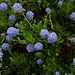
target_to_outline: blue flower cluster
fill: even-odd
[[[15,3],[13,7],[14,11],[14,12],[18,12],[21,13],[19,12],[24,11],[24,8],[19,4],[21,3]]]
[[[51,32],[48,37],[47,41],[49,42],[47,43],[51,43],[51,44],[55,42],[57,39],[57,34],[55,32]]]
[[[36,64],[42,64],[43,62],[43,60],[42,59],[38,59],[36,62],[38,63]]]
[[[31,53],[29,52],[34,52],[35,50],[34,46],[32,44],[28,44],[27,49],[28,52]]]
[[[9,16],[9,20],[13,22],[15,19],[15,15],[11,14],[13,15]]]
[[[19,0],[19,2],[22,2],[22,0]]]
[[[1,38],[5,38],[5,33],[2,33],[1,36]]]
[[[73,64],[75,67],[75,57],[73,60]]]
[[[68,0],[71,2],[73,0]]]
[[[45,29],[42,29],[40,33],[41,37],[41,39],[46,39],[44,38],[48,37],[49,33],[49,31]]]
[[[34,13],[32,11],[28,11],[26,14],[27,19],[29,20],[33,20],[34,16]]]
[[[0,68],[2,66],[1,62],[0,64]]]
[[[6,2],[10,2],[10,0],[6,0]]]
[[[58,4],[59,8],[62,4],[62,1],[59,1]]]
[[[38,42],[34,45],[34,48],[37,50],[42,50],[43,46],[43,44]]]
[[[19,29],[13,28],[15,27],[11,27],[7,29],[7,34],[13,37],[19,35]]]
[[[1,3],[0,5],[0,9],[4,12],[6,9],[7,11],[7,4],[5,3]]]
[[[70,40],[71,42],[75,42],[75,38],[72,37]]]
[[[3,43],[2,45],[2,49],[6,51],[9,50],[10,50],[9,45],[8,43]]]
[[[51,9],[50,8],[46,8],[46,10],[45,10],[48,14],[51,13]]]
[[[13,40],[12,36],[8,35],[6,37],[7,42],[8,41],[13,41]]]
[[[55,75],[60,75],[60,73],[59,72],[55,72]]]
[[[72,14],[71,13],[69,18],[72,20],[75,20],[75,13],[74,11]]]
[[[0,50],[0,60],[2,60],[3,54]]]

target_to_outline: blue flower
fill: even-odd
[[[20,35],[19,34],[19,29],[13,28],[15,27],[11,27],[7,29],[7,34],[13,37],[14,36]]]
[[[42,64],[43,62],[43,60],[42,59],[38,59],[36,62],[38,63],[36,64]]]
[[[57,34],[55,32],[51,32],[48,37],[47,41],[49,42],[47,43],[51,43],[51,44],[55,42],[57,39]]]
[[[70,40],[71,42],[75,42],[75,38],[72,37]]]
[[[3,12],[6,10],[7,10],[7,4],[6,3],[2,3],[1,2],[0,7]]]
[[[2,60],[3,54],[4,53],[0,52],[0,60]]]
[[[2,66],[1,62],[0,64],[0,68]]]
[[[2,45],[2,49],[6,51],[6,50],[10,50],[9,45],[8,43],[3,43]]]
[[[43,46],[43,44],[38,42],[34,45],[34,48],[37,50],[42,50]]]
[[[48,14],[51,13],[51,9],[50,8],[46,8],[46,10],[45,10]]]
[[[7,42],[8,41],[13,41],[13,40],[12,36],[8,35],[6,37]]]
[[[55,72],[55,75],[60,75],[60,73],[59,72]]]
[[[5,33],[2,33],[1,36],[1,38],[5,38]]]
[[[32,44],[28,44],[27,49],[28,52],[31,53],[29,52],[34,52],[35,50],[34,46]]]
[[[25,21],[28,19],[24,18]]]
[[[29,20],[33,20],[34,16],[34,13],[32,11],[28,11],[26,14],[27,19]]]
[[[71,2],[73,0],[68,0]]]
[[[69,18],[72,20],[75,20],[75,13],[74,11],[72,14],[71,13]]]
[[[9,16],[9,20],[13,22],[15,19],[15,15],[11,14],[13,15]]]
[[[22,2],[22,0],[19,0],[19,2]]]
[[[46,39],[44,38],[48,37],[49,33],[48,30],[44,29],[42,29],[40,33],[41,37],[41,39]]]
[[[73,64],[75,67],[75,57],[73,60]]]
[[[62,4],[62,1],[60,1],[58,2],[59,8]]]
[[[6,2],[10,2],[10,0],[6,0]]]
[[[21,3],[15,3],[13,7],[14,11],[14,12],[18,12],[21,13],[19,12],[24,11],[24,8],[19,4]]]

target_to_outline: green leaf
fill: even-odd
[[[12,57],[9,57],[9,58],[11,62],[16,60]]]
[[[21,44],[25,44],[26,42],[26,40],[19,40],[20,45]]]

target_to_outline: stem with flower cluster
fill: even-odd
[[[25,15],[23,13],[23,17],[24,16],[26,20],[33,29],[35,28],[31,25],[31,24],[27,19]]]

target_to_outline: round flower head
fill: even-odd
[[[29,20],[33,20],[34,16],[34,13],[32,11],[28,11],[26,14],[27,19]]]
[[[4,54],[0,52],[0,60],[2,60],[3,55]]]
[[[2,33],[1,36],[1,38],[5,38],[5,33]]]
[[[10,0],[6,0],[6,2],[10,2]]]
[[[7,9],[7,4],[5,3],[1,3],[1,5],[0,6],[2,11],[8,10]]]
[[[47,43],[51,43],[51,44],[55,42],[57,39],[57,34],[55,32],[51,32],[48,37],[47,41],[49,42]]]
[[[42,64],[43,62],[43,60],[42,59],[38,59],[36,62],[38,63],[36,64]]]
[[[28,44],[27,49],[28,52],[31,53],[29,52],[34,52],[35,50],[33,45],[32,44]]]
[[[14,12],[18,12],[21,13],[19,12],[24,11],[24,7],[23,9],[21,5],[20,4],[20,3],[15,3],[13,7],[14,11]]]
[[[15,15],[11,14],[13,15],[9,16],[9,20],[13,22],[15,19]]]
[[[46,8],[46,10],[45,10],[48,14],[51,13],[51,9],[50,8]]]
[[[75,57],[73,60],[73,65],[75,65]]]
[[[5,50],[5,51],[10,49],[9,46],[9,44],[7,43],[3,43],[2,45],[2,49]]]
[[[19,24],[17,23],[16,22],[15,27],[19,27]]]
[[[74,11],[72,14],[71,13],[69,18],[72,20],[75,20],[75,13]]]
[[[34,45],[34,48],[37,50],[42,50],[43,46],[43,44],[38,42]]]
[[[44,29],[42,29],[40,33],[41,37],[41,39],[46,39],[44,38],[48,37],[49,33],[48,30]]]
[[[14,36],[20,35],[19,34],[19,29],[13,28],[15,27],[11,27],[7,29],[7,34],[13,37]]]
[[[59,8],[62,4],[62,1],[60,1],[58,2]]]
[[[55,72],[55,75],[60,75],[60,73],[59,72]]]
[[[22,0],[19,0],[19,2],[22,2]]]
[[[39,0],[38,3],[41,3],[41,1]]]
[[[72,37],[70,40],[71,42],[75,42],[75,38]]]
[[[68,0],[71,2],[73,0]]]
[[[0,64],[0,68],[2,66],[1,62]]]
[[[13,41],[13,40],[12,36],[8,35],[6,37],[7,42],[8,41]]]

